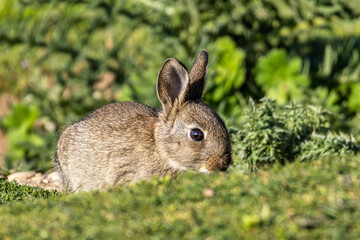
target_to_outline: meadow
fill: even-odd
[[[360,4],[359,0],[298,1],[294,0],[210,1],[105,1],[45,1],[5,0],[0,7],[0,239],[218,239],[360,239],[360,97]],[[50,191],[6,181],[6,176],[15,171],[35,171],[45,173],[51,171],[51,161],[59,135],[66,126],[109,102],[133,101],[160,108],[155,87],[157,74],[164,60],[173,56],[190,67],[196,55],[202,49],[207,49],[209,56],[207,83],[203,100],[225,120],[232,143],[232,165],[227,172],[208,175],[186,172],[173,181],[168,177],[122,186],[109,190],[75,194]]]

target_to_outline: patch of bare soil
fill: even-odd
[[[56,190],[61,191],[61,187],[60,183],[61,183],[60,177],[57,172],[52,172],[48,174],[45,174],[33,172],[15,172],[17,173],[10,174],[7,178],[8,181],[12,181],[15,180],[18,184],[23,185],[25,185],[35,187],[39,187],[43,188],[47,190]]]

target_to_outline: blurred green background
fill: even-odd
[[[244,110],[250,97],[257,100],[265,96],[276,99],[279,104],[298,103],[305,105],[314,105],[328,109],[330,113],[330,129],[359,136],[360,100],[360,0],[273,0],[211,1],[189,0],[175,1],[165,0],[51,1],[5,0],[0,3],[0,159],[3,169],[29,169],[47,172],[51,167],[51,159],[58,136],[67,125],[101,106],[114,101],[136,101],[152,106],[160,106],[156,96],[155,83],[158,72],[164,60],[173,56],[190,68],[198,52],[202,49],[208,49],[209,61],[205,101],[225,119],[229,126],[242,127],[244,122]]]

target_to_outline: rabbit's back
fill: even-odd
[[[63,179],[65,186],[71,191],[93,189],[100,189],[106,186],[114,186],[121,182],[122,183],[147,178],[149,174],[154,174],[148,171],[152,168],[151,163],[147,162],[149,153],[154,153],[154,125],[158,120],[158,110],[138,103],[127,102],[109,104],[93,112],[81,120],[73,124],[66,129],[60,138],[58,143],[55,164]]]

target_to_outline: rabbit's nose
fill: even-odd
[[[220,171],[221,171],[225,172],[228,168],[230,166],[223,161],[222,162],[222,166],[220,167]]]
[[[230,165],[231,164],[229,164],[224,161],[222,161],[220,169],[220,171],[224,171],[223,172],[227,171],[227,170]]]
[[[221,161],[220,171],[224,171],[225,172],[229,167],[231,163],[231,155],[229,154],[227,154],[224,160],[223,158]]]

